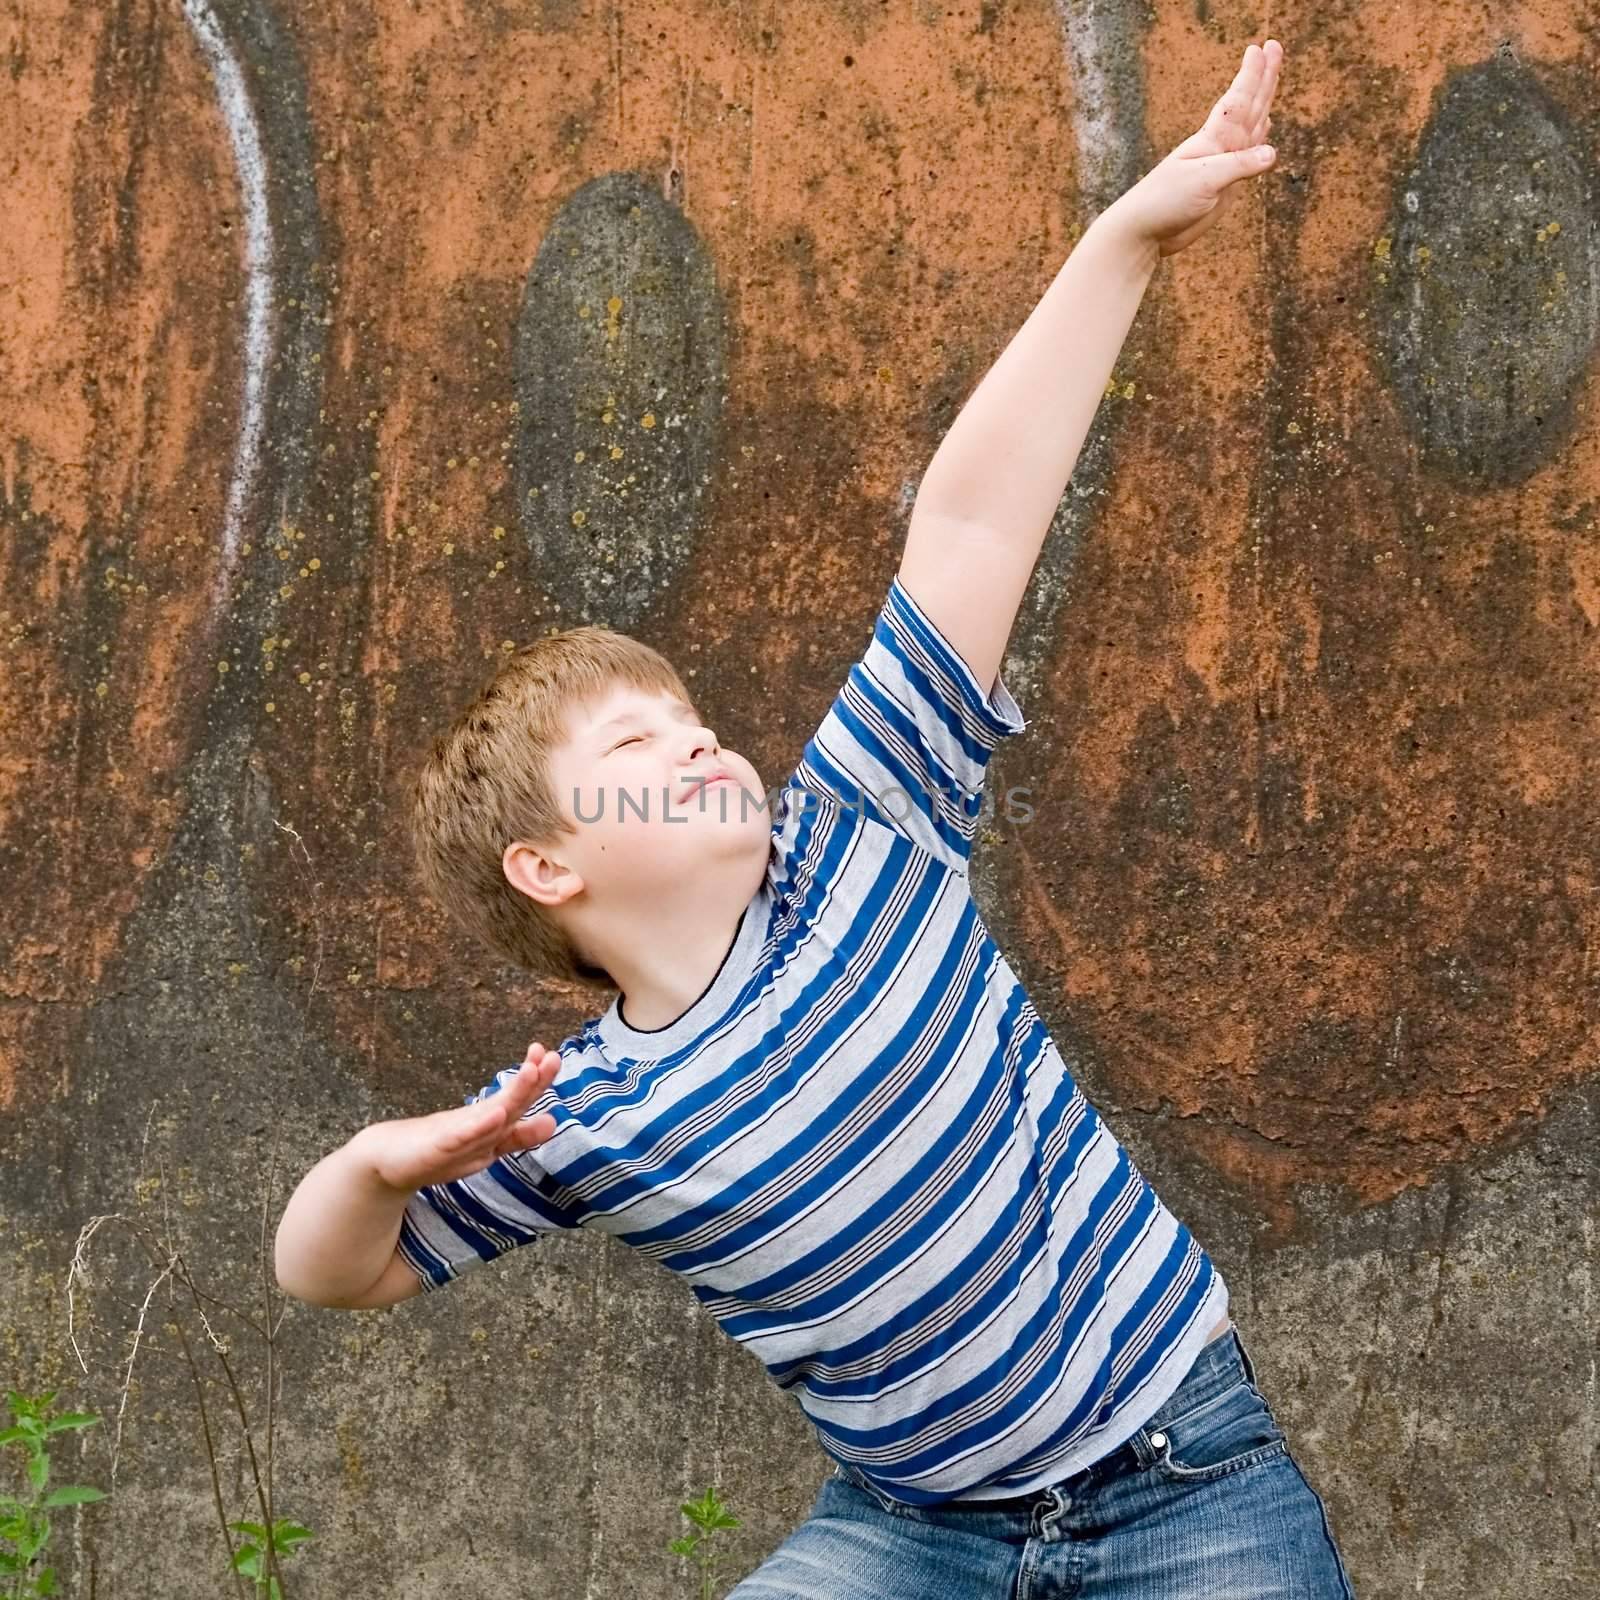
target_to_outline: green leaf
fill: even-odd
[[[703,1502],[686,1502],[681,1505],[681,1512],[688,1517],[698,1525],[704,1526],[706,1518],[706,1512]]]
[[[51,1434],[63,1431],[84,1429],[97,1424],[101,1418],[95,1413],[67,1413],[50,1419],[46,1426],[46,1431]]]
[[[40,1572],[35,1580],[35,1591],[40,1596],[50,1596],[56,1593],[55,1575],[53,1569],[46,1567]]]
[[[245,1521],[238,1521],[227,1524],[230,1529],[246,1534],[257,1540],[265,1541],[268,1536],[266,1527],[262,1524]]]
[[[740,1526],[738,1519],[732,1518],[712,1487],[707,1490],[705,1496],[698,1501],[683,1504],[681,1510],[700,1527],[709,1530],[726,1527]]]
[[[694,1535],[690,1535],[671,1540],[668,1547],[671,1552],[680,1555],[687,1556],[693,1553],[697,1541]]]
[[[46,1508],[96,1502],[106,1498],[103,1492],[95,1488],[80,1486],[63,1486],[52,1491],[41,1503]]]
[[[11,1444],[28,1436],[20,1426],[13,1426],[0,1432],[0,1446]]]
[[[32,1456],[27,1463],[27,1474],[35,1490],[42,1490],[47,1482],[49,1471],[48,1457],[40,1453]]]
[[[282,1600],[282,1591],[278,1580],[275,1576],[269,1579],[269,1594],[270,1600]]]
[[[18,1556],[4,1552],[0,1552],[0,1575],[10,1575],[19,1573],[24,1569],[26,1562]]]
[[[275,1549],[281,1553],[290,1553],[300,1544],[315,1537],[312,1531],[302,1525],[286,1520],[274,1521],[272,1538]]]
[[[261,1553],[254,1545],[246,1545],[236,1552],[233,1559],[233,1570],[252,1578],[260,1577],[261,1570]]]

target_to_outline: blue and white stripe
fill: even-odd
[[[399,1248],[430,1289],[552,1228],[598,1227],[681,1274],[720,1326],[756,1354],[813,1421],[823,1447],[908,1503],[1017,1495],[1077,1471],[1124,1442],[1170,1395],[1227,1305],[1227,1287],[1204,1251],[1162,1202],[1084,1096],[975,908],[966,874],[989,755],[1024,719],[1001,681],[989,695],[896,578],[868,646],[809,744],[776,812],[768,870],[717,976],[685,1014],[661,1030],[632,1030],[615,1005],[563,1042],[559,1078],[534,1110],[553,1113],[558,1132],[542,1146],[413,1197]]]

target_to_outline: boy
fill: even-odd
[[[1227,1285],[1085,1099],[973,905],[966,871],[989,755],[1025,722],[999,675],[1003,651],[1052,515],[1154,266],[1211,226],[1237,180],[1272,165],[1265,138],[1282,49],[1254,46],[1203,128],[1093,223],[1041,304],[963,410],[922,481],[902,563],[868,646],[769,814],[759,775],[705,727],[682,681],[654,650],[602,628],[581,628],[525,648],[436,746],[419,782],[415,837],[429,891],[489,943],[531,969],[601,976],[619,991],[610,1008],[553,1051],[537,1044],[466,1107],[368,1127],[311,1171],[292,1197],[277,1235],[278,1280],[301,1299],[349,1307],[392,1304],[558,1227],[599,1226],[684,1276],[707,1309],[802,1405],[837,1466],[811,1515],[731,1600],[872,1600],[1036,1594],[1349,1597],[1322,1503],[1295,1465],[1227,1315]]]

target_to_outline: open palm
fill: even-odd
[[[1281,43],[1270,38],[1263,46],[1249,45],[1234,81],[1210,111],[1203,126],[1171,153],[1113,205],[1122,220],[1145,238],[1156,241],[1162,256],[1176,254],[1212,227],[1227,208],[1239,179],[1266,171],[1275,159],[1275,152],[1264,142],[1271,125],[1270,113],[1283,55]]]

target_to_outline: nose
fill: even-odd
[[[693,761],[703,753],[708,753],[713,756],[720,754],[720,747],[713,732],[707,729],[702,728],[689,731],[689,760]]]

